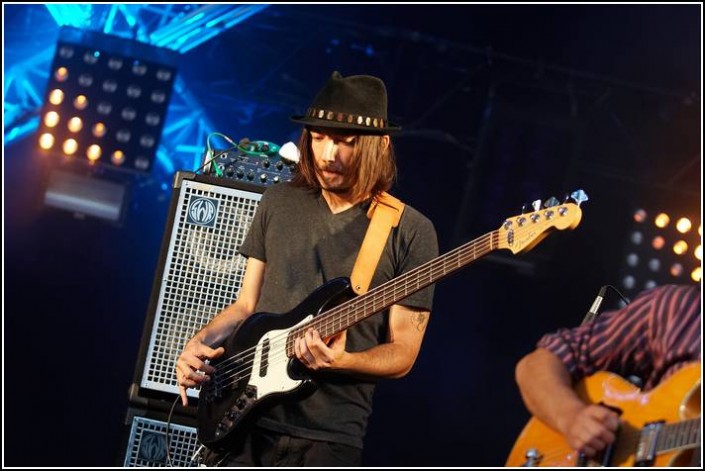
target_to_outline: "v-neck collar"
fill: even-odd
[[[341,211],[335,212],[331,209],[326,199],[323,194],[323,190],[319,190],[318,196],[317,200],[319,205],[324,213],[329,216],[338,218],[348,214],[356,213],[355,209],[366,211],[371,201],[371,198],[369,198],[353,205]]]

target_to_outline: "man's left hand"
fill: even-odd
[[[346,330],[329,338],[327,342],[322,339],[318,331],[314,329],[308,329],[303,338],[297,338],[295,342],[295,353],[298,360],[308,368],[314,370],[341,368],[341,360],[346,353],[345,349],[346,339]]]

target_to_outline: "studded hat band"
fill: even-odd
[[[374,128],[385,128],[385,120],[381,118],[350,114],[339,112],[329,111],[312,107],[308,109],[307,116],[319,119],[335,122],[353,124]]]

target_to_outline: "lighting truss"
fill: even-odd
[[[5,140],[6,145],[36,130],[39,122],[39,112],[43,104],[42,96],[48,77],[48,71],[53,55],[53,47],[47,47],[33,56],[21,62],[9,67],[5,74],[4,93],[4,118]]]
[[[140,41],[152,45],[173,49],[183,53],[213,38],[269,6],[266,5],[129,4],[47,4],[42,7],[29,5],[36,19],[42,20],[41,10],[53,25],[73,26]],[[156,178],[163,172],[168,179],[177,168],[196,168],[201,162],[204,142],[214,128],[198,99],[184,82],[177,76],[162,135],[156,155],[155,168]],[[46,41],[38,48],[34,44],[33,54],[13,64],[6,60],[4,108],[5,112],[4,133],[6,145],[37,130],[40,123],[39,114],[43,104],[41,98],[49,78],[49,70],[56,45],[51,40],[52,34],[45,34]],[[170,38],[187,38],[182,41],[169,42]]]
[[[175,49],[182,53],[186,52],[218,35],[264,9],[269,5],[221,5],[213,4],[201,6],[187,15],[180,17],[149,35],[150,41],[153,45]]]
[[[177,76],[174,86],[169,112],[162,134],[162,143],[157,152],[157,161],[169,177],[175,171],[181,169],[188,169],[195,170],[200,166],[203,156],[203,145],[206,141],[208,135],[213,132],[214,128],[204,109],[200,105],[183,80]]]

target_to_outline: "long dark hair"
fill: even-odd
[[[358,135],[355,141],[352,160],[352,172],[354,173],[352,194],[355,199],[360,199],[366,196],[375,196],[382,192],[390,189],[396,179],[397,171],[393,147],[391,139],[386,147],[381,135]],[[321,187],[316,175],[316,167],[311,142],[311,134],[309,129],[304,128],[299,139],[298,147],[301,153],[297,171],[292,181],[296,185],[316,189]]]

